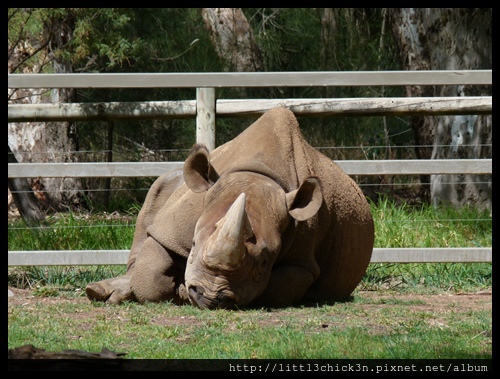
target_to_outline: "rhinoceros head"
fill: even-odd
[[[188,260],[185,275],[185,282],[191,302],[201,308],[236,308],[246,306],[263,292],[269,280],[273,265],[281,252],[283,241],[283,235],[292,219],[302,221],[316,214],[323,201],[318,179],[312,177],[305,181],[298,189],[288,193],[270,177],[259,173],[246,171],[229,173],[219,176],[210,164],[208,151],[204,147],[200,147],[189,156],[184,166],[184,177],[189,188],[196,192],[206,191],[203,211],[196,225],[192,248]]]

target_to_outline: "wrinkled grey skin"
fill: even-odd
[[[193,243],[186,270],[185,279],[191,302],[202,308],[225,307],[223,308],[244,307],[253,301],[276,306],[293,304],[302,298],[308,286],[313,280],[313,275],[300,266],[283,267],[271,270],[288,238],[293,237],[295,222],[289,211],[296,194],[287,194],[276,182],[260,174],[245,172],[233,173],[221,178],[206,194],[206,206],[196,225]],[[237,237],[232,237],[228,246],[223,246],[217,238],[221,228],[220,221],[242,193],[245,198],[244,226],[241,235],[242,245],[240,255],[235,260],[228,257],[239,249],[234,243]],[[300,209],[298,217],[306,217],[315,213],[321,205],[320,189],[317,181],[311,178],[312,185],[306,185],[299,195],[308,199],[312,196],[312,192],[316,190],[315,202],[311,201],[308,206]],[[271,275],[273,279],[270,284]]]
[[[196,224],[187,225],[181,222],[186,228],[193,227],[191,252],[187,261],[181,254],[188,254],[188,243],[177,235],[175,246],[168,250],[148,233],[138,233],[143,229],[155,231],[147,221],[147,226],[141,225],[145,214],[149,215],[150,223],[154,220],[152,207],[143,207],[136,229],[132,252],[137,251],[136,255],[129,258],[128,273],[124,276],[90,284],[86,289],[89,299],[118,303],[125,300],[150,301],[154,302],[170,300],[178,304],[190,302],[201,308],[232,308],[243,307],[260,297],[261,304],[288,305],[300,300],[309,282],[313,280],[313,276],[304,269],[295,266],[285,277],[280,273],[285,270],[274,270],[274,282],[285,280],[287,289],[296,288],[292,291],[281,291],[279,298],[275,298],[276,291],[271,287],[267,293],[263,293],[270,283],[272,267],[282,249],[282,241],[292,235],[295,222],[289,211],[296,198],[302,207],[295,210],[295,217],[300,218],[317,211],[322,201],[319,182],[312,178],[304,184],[302,190],[287,194],[276,182],[265,176],[250,172],[228,174],[222,177],[205,193],[199,194],[189,192],[188,201],[195,205],[188,213],[182,196],[175,203],[182,205],[172,207],[173,220],[170,224],[162,223],[166,229],[179,224],[179,219],[188,214],[192,217],[193,209],[201,210]],[[216,255],[210,260],[204,252],[217,228],[217,224],[225,215],[238,196],[245,193],[245,210],[248,233],[243,235],[245,249],[241,259],[233,263],[224,262],[225,252],[222,256],[217,246],[211,246]],[[166,178],[161,176],[153,186],[149,196],[155,195],[155,204],[159,202],[155,190],[161,182],[161,188],[184,189],[178,174],[171,173]],[[180,196],[175,191],[167,199],[166,204]],[[164,201],[167,193],[161,192],[159,198]],[[304,198],[312,204],[306,204],[298,198]],[[169,235],[177,232],[172,230]]]
[[[338,166],[306,143],[301,136],[295,117],[288,109],[276,108],[264,115],[238,137],[210,153],[203,145],[195,145],[186,160],[183,171],[167,173],[156,180],[149,192],[138,218],[126,275],[89,284],[86,289],[88,299],[116,304],[126,300],[144,302],[172,301],[177,304],[191,303],[201,308],[242,308],[248,306],[282,307],[305,302],[334,301],[348,297],[360,281],[371,258],[374,236],[373,219],[367,202],[359,188]]]

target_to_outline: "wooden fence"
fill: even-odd
[[[361,72],[288,72],[242,73],[88,74],[20,74],[8,75],[8,88],[134,88],[187,87],[196,88],[196,100],[155,102],[56,104],[8,104],[8,122],[104,120],[131,118],[152,119],[197,118],[196,140],[207,145],[211,149],[215,148],[215,117],[256,117],[279,105],[288,107],[298,116],[319,116],[350,115],[355,116],[492,114],[492,96],[466,97],[397,98],[305,99],[268,99],[216,100],[215,89],[225,87],[380,86],[426,85],[492,85],[492,70],[466,70],[462,71],[395,71]],[[131,177],[158,176],[169,170],[183,167],[183,162],[102,163],[26,163],[8,164],[8,178],[33,177]],[[492,159],[462,159],[458,160],[393,160],[335,161],[348,175],[492,174]],[[129,250],[58,250],[54,251],[8,251],[8,266],[31,265],[99,265],[126,264]],[[492,262],[492,248],[465,247],[461,248],[374,248],[371,263],[396,262],[402,263],[419,262]]]

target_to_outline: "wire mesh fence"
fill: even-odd
[[[350,160],[360,160],[356,174],[350,174],[374,205],[389,199],[399,206],[421,207],[425,202],[425,189],[432,185],[432,175],[406,169],[399,171],[396,165],[388,173],[378,168],[401,159],[416,160],[416,149],[433,149],[450,150],[450,144],[412,145],[412,130],[409,126],[407,115],[442,114],[491,114],[491,97],[477,97],[409,99],[402,98],[344,99],[293,99],[221,100],[217,104],[217,112],[223,117],[256,117],[266,111],[267,107],[279,105],[289,106],[299,116],[307,116],[311,112],[324,118],[317,122],[304,122],[306,139],[322,153],[340,164]],[[210,74],[131,74],[107,76],[99,75],[9,75],[9,88],[38,88],[51,85],[60,88],[80,87],[119,88],[135,87],[137,82],[147,88],[168,87],[197,87],[201,82],[204,86],[220,88],[287,85],[314,86],[348,86],[423,85],[492,84],[491,70],[463,71],[424,72],[280,73],[236,74],[232,73]],[[73,217],[89,220],[89,224],[38,227],[44,230],[52,228],[110,228],[115,229],[134,228],[134,219],[151,184],[158,172],[148,177],[138,174],[131,178],[121,175],[117,178],[112,175],[88,177],[81,173],[77,188],[66,189],[62,186],[48,191],[38,175],[27,174],[35,184],[35,195],[40,199],[48,198],[52,195],[68,197],[76,192],[83,193],[87,207]],[[183,162],[190,148],[184,137],[185,148],[164,148],[161,144],[173,132],[183,128],[192,132],[198,127],[192,120],[176,124],[171,119],[188,112],[191,116],[196,115],[196,104],[192,101],[178,101],[169,108],[150,103],[140,104],[145,109],[153,105],[160,111],[156,116],[165,122],[142,127],[146,130],[152,127],[160,134],[154,135],[152,144],[137,142],[124,132],[115,134],[115,144],[112,150],[104,148],[86,148],[76,151],[16,152],[19,162],[64,162],[70,155],[75,162],[96,162],[109,163],[112,154],[112,162],[152,163],[157,162]],[[491,159],[478,169],[477,162],[461,161],[451,162],[458,167],[472,162],[472,171],[460,173],[454,168],[454,175],[442,176],[440,185],[454,185],[491,186]],[[61,104],[28,109],[15,106],[9,107],[9,123],[18,117],[27,122],[38,117],[51,117],[52,112],[70,112],[63,116],[55,114],[58,118],[69,116],[84,119],[82,104]],[[463,217],[444,213],[435,218],[417,217],[409,228],[428,223],[440,225],[472,222],[491,226],[491,214]],[[349,112],[348,119],[361,114],[384,117],[376,127],[358,120],[343,128],[341,115]],[[219,145],[232,138],[232,134],[245,127],[243,123],[234,130],[222,121],[218,126]],[[125,225],[112,223],[93,225],[90,217],[100,212],[102,217],[128,217]],[[383,225],[400,224],[408,220],[386,215],[379,209],[375,224],[383,231]],[[475,149],[491,151],[492,144],[467,144],[461,141],[460,149]],[[486,251],[481,251],[481,261],[491,261],[491,243],[487,243]],[[379,160],[368,175],[360,167]],[[125,197],[128,209],[117,205],[112,201]],[[9,223],[9,232],[29,227]],[[97,130],[96,135],[105,140],[104,131]],[[102,199],[103,195],[106,199],[106,207],[98,207]],[[336,130],[348,130],[342,139]],[[205,93],[208,88],[197,88],[197,103],[199,91]],[[103,119],[99,113],[92,122]],[[64,175],[57,174],[61,181],[66,180]]]

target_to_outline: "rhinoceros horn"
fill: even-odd
[[[245,255],[246,249],[244,242],[253,235],[248,216],[245,209],[246,199],[245,193],[241,193],[229,209],[226,214],[217,224],[218,234],[217,231],[212,236],[213,240],[209,241],[204,256],[205,263],[210,266],[219,268],[232,269],[236,267]]]

